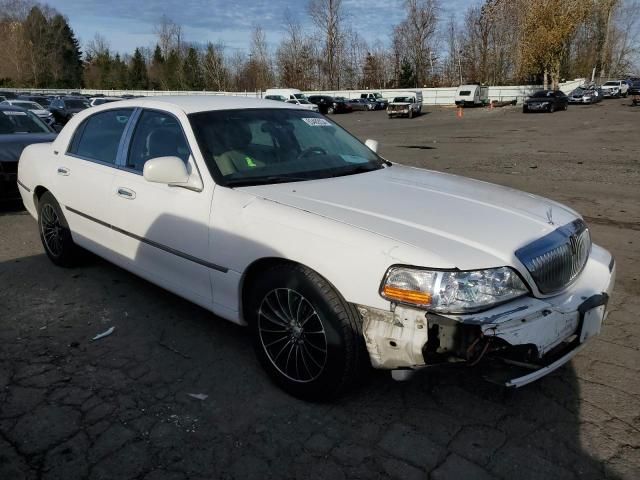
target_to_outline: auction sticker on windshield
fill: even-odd
[[[321,118],[302,118],[302,120],[306,123],[311,126],[331,126],[331,123],[325,119]]]

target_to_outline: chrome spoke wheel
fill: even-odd
[[[41,230],[45,246],[53,256],[59,257],[63,252],[63,227],[60,221],[60,219],[54,207],[50,204],[45,204],[41,210]]]
[[[282,375],[295,382],[306,383],[315,380],[323,371],[327,361],[327,342],[326,333],[322,322],[314,307],[305,297],[295,290],[284,288],[278,288],[267,293],[262,300],[258,312],[258,329],[260,341],[263,349],[272,364]]]

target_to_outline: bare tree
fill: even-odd
[[[205,90],[226,91],[229,87],[229,72],[227,68],[224,53],[225,47],[222,43],[214,44],[210,42],[207,45],[203,54],[202,62]]]
[[[163,14],[158,24],[155,25],[154,30],[158,38],[158,45],[160,46],[163,57],[167,58],[171,50],[174,50],[182,54],[183,44],[183,36],[182,27]]]
[[[325,87],[329,89],[340,89],[340,54],[343,43],[343,37],[342,26],[343,18],[342,0],[310,0],[308,8],[309,14],[313,22],[321,34],[324,47],[322,53],[324,70],[326,77]]]
[[[288,10],[285,14],[285,26],[286,32],[276,52],[276,63],[278,71],[280,84],[283,86],[293,87],[305,90],[309,90],[318,87],[314,73],[315,57],[315,50],[312,39],[305,35],[300,25]]]
[[[435,37],[437,30],[439,5],[438,0],[405,0],[406,19],[396,27],[396,40],[403,51],[403,55],[410,63],[414,73],[415,86],[425,86],[427,75],[427,70],[431,65],[435,50]]]

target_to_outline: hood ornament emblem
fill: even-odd
[[[546,216],[549,224],[552,225],[554,225],[552,207],[549,207],[546,212]]]

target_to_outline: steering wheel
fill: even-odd
[[[327,151],[322,148],[317,146],[315,146],[303,150],[297,157],[297,160],[303,159],[309,156],[314,155],[327,155]]]

